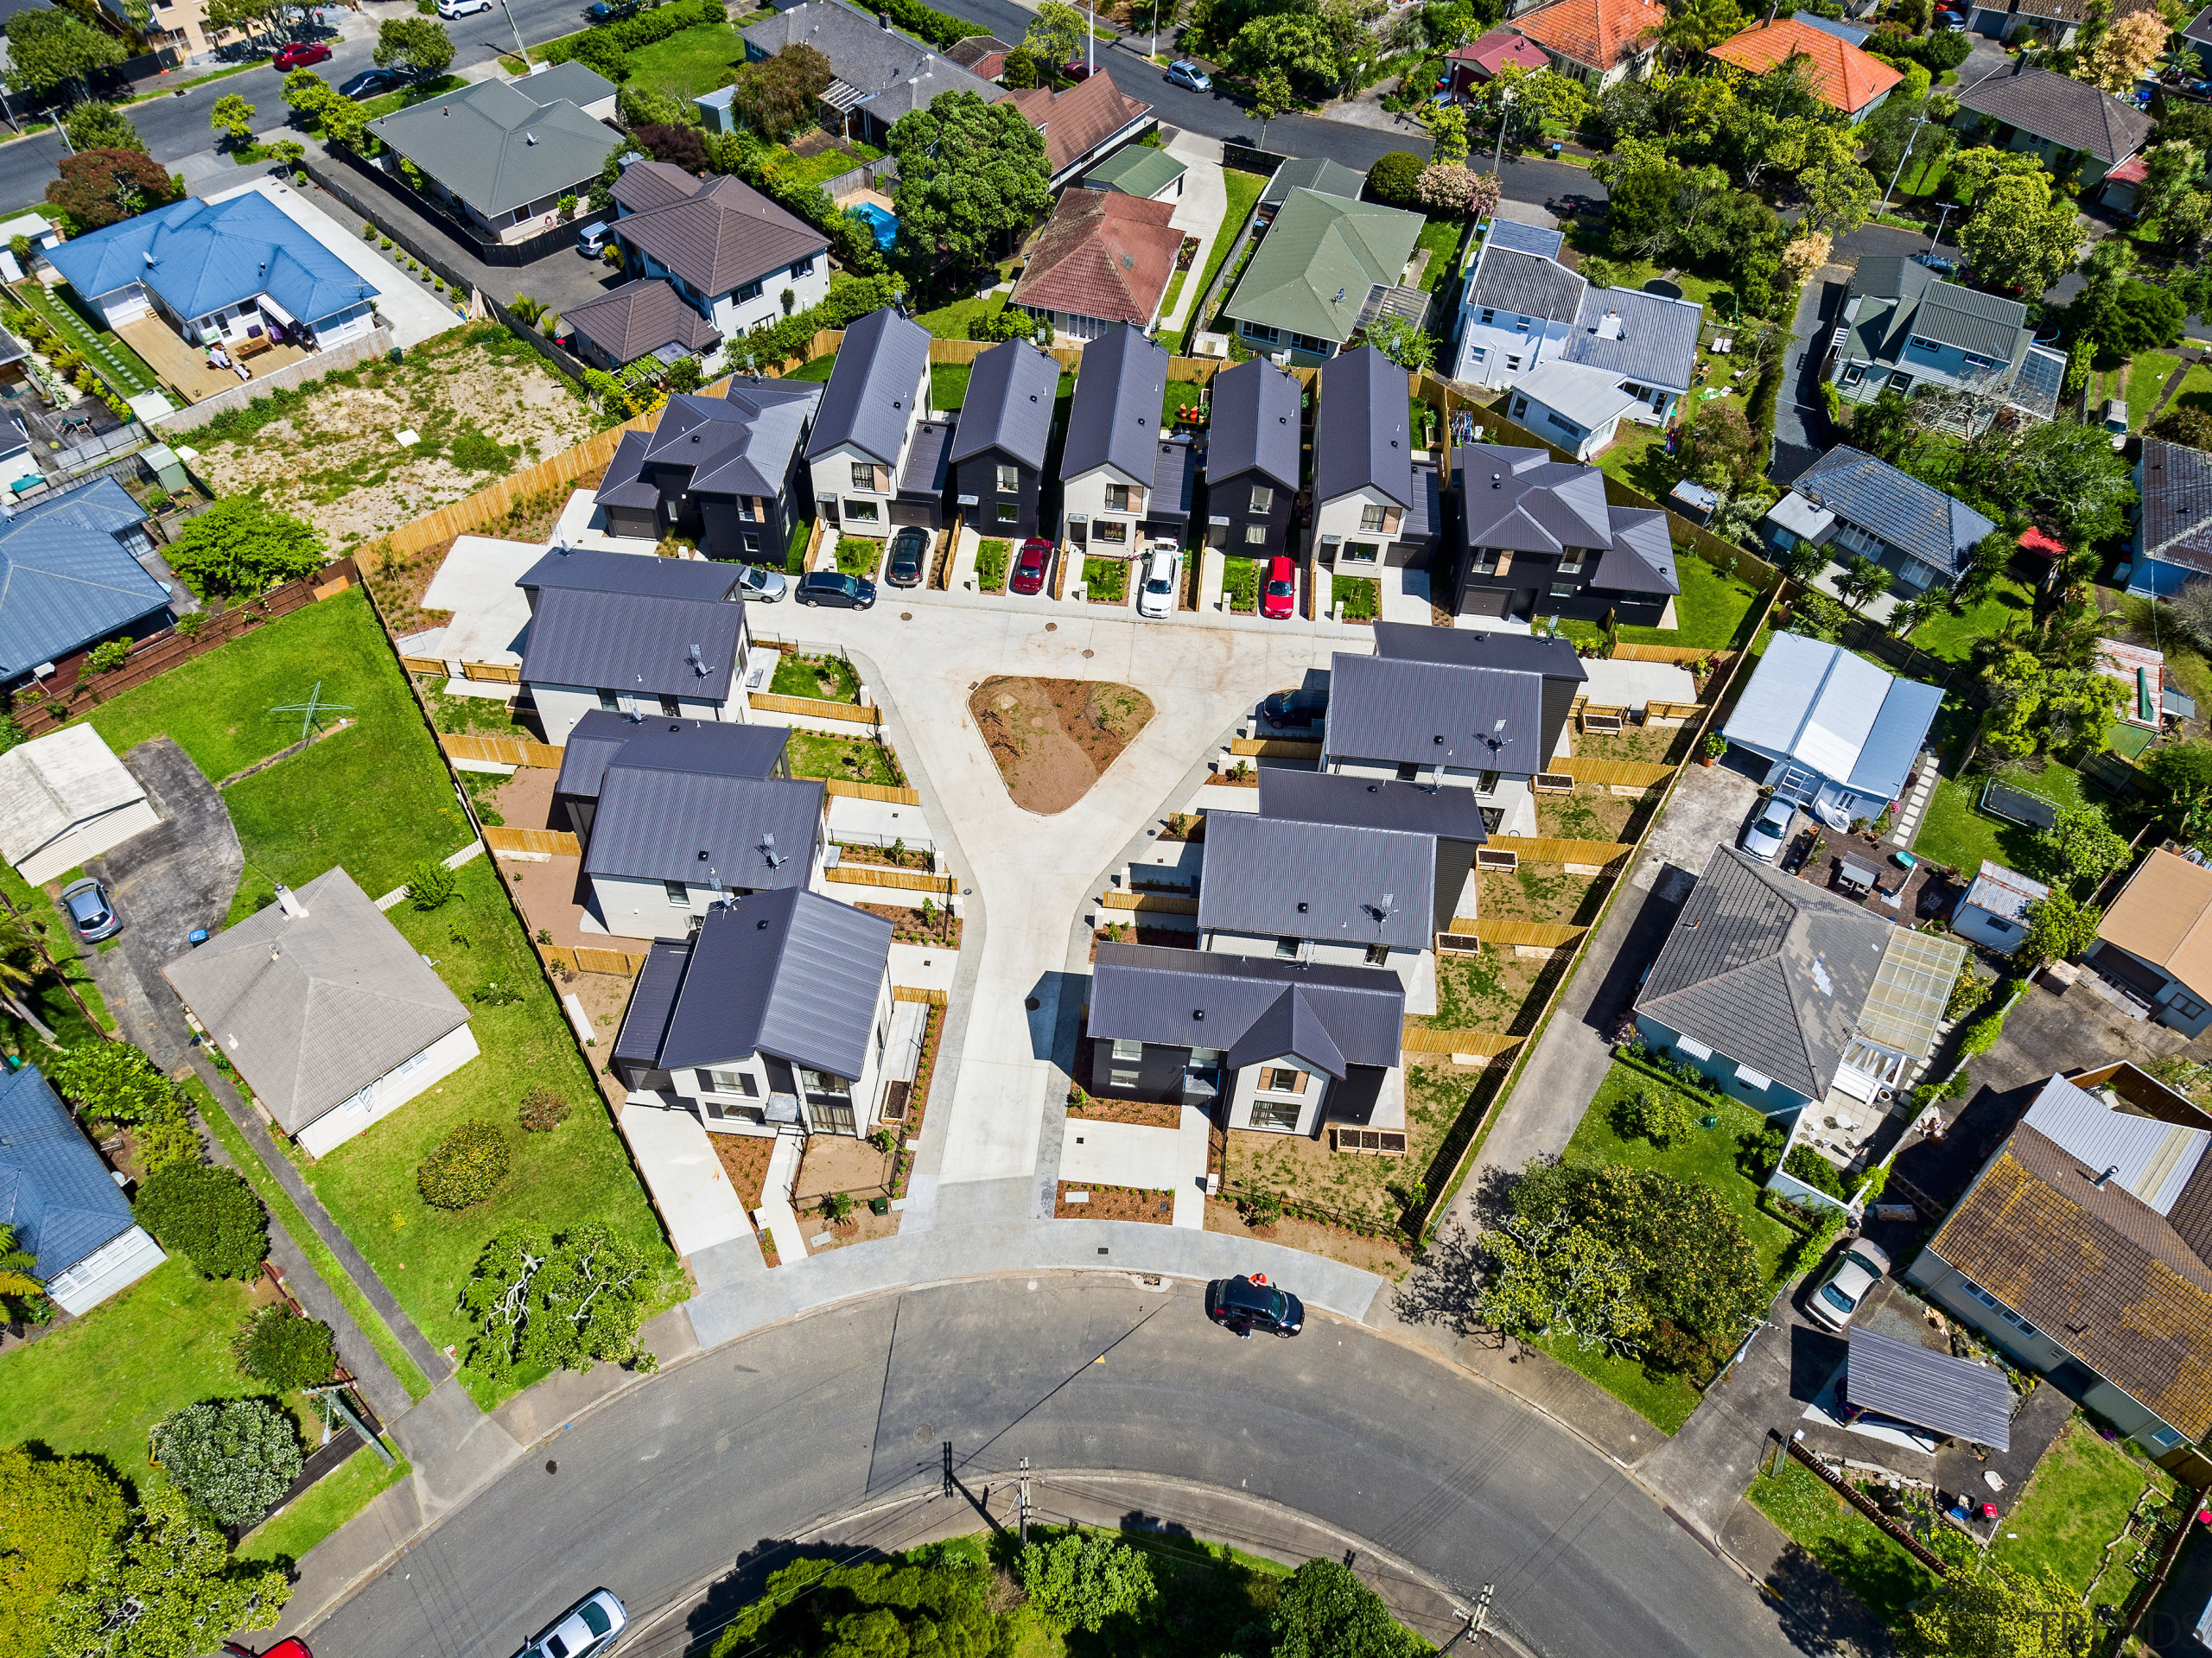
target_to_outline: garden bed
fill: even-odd
[[[1086,600],[1092,603],[1120,605],[1127,602],[1130,561],[1088,556],[1083,562],[1083,581]]]
[[[1270,1242],[1350,1265],[1402,1282],[1410,1272],[1412,1253],[1402,1242],[1287,1215],[1269,1225],[1254,1225],[1233,1202],[1210,1197],[1205,1204],[1205,1230]]]
[[[982,592],[997,594],[1004,593],[1013,547],[1010,542],[995,538],[980,541],[978,548],[976,567],[978,588]]]
[[[935,945],[956,951],[960,948],[963,927],[962,919],[938,905],[927,915],[917,908],[858,901],[854,907],[886,918],[893,924],[894,942]]]
[[[1173,1129],[1180,1127],[1182,1107],[1175,1102],[1103,1098],[1087,1095],[1078,1089],[1066,1108],[1070,1119],[1094,1122],[1104,1121]]]
[[[836,547],[836,567],[839,572],[849,576],[873,578],[880,564],[885,543],[877,538],[867,537],[840,536]]]
[[[1129,687],[1093,681],[997,677],[987,680],[969,697],[969,709],[1016,805],[1046,816],[1068,809],[1084,795],[1151,720],[1154,709],[1148,697]]]
[[[709,1132],[709,1140],[731,1185],[732,1191],[748,1215],[760,1205],[775,1141],[772,1137]]]
[[[1260,562],[1249,558],[1230,557],[1224,561],[1224,591],[1232,613],[1255,614],[1262,573]]]
[[[1348,622],[1372,622],[1378,618],[1380,612],[1380,588],[1377,581],[1369,578],[1332,575],[1331,590],[1332,606],[1340,610],[1342,620]]]
[[[1754,1506],[1872,1611],[1892,1627],[1902,1623],[1905,1608],[1933,1593],[1940,1585],[1936,1576],[1880,1528],[1847,1503],[1810,1470],[1785,1456],[1774,1472],[1754,1478],[1746,1495]]]
[[[1164,1225],[1172,1224],[1173,1194],[1171,1191],[1089,1185],[1062,1180],[1057,1184],[1055,1218],[1145,1222]],[[1071,1202],[1070,1192],[1087,1193],[1086,1202]]]

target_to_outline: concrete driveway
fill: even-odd
[[[187,1048],[175,998],[162,975],[162,967],[189,950],[188,935],[196,929],[219,930],[226,916],[244,868],[243,853],[220,795],[175,742],[164,736],[143,743],[121,757],[162,814],[162,821],[85,867],[108,885],[125,924],[117,948],[92,956],[95,975],[128,1035],[166,1070],[181,1062]]]

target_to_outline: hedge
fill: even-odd
[[[897,26],[943,48],[950,48],[959,41],[983,32],[980,28],[920,3],[918,0],[877,0],[876,9],[887,11]]]
[[[551,42],[543,50],[547,62],[579,61],[618,82],[627,75],[627,53],[658,41],[690,28],[727,22],[728,12],[721,0],[673,0],[670,3],[613,22],[590,28],[576,35]]]
[[[244,1279],[255,1274],[267,1252],[266,1215],[250,1185],[237,1172],[193,1162],[175,1162],[150,1175],[143,1185],[136,1209],[137,1217],[166,1249],[183,1252],[205,1277]]]

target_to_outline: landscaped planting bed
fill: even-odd
[[[1338,575],[1332,577],[1332,605],[1341,611],[1342,619],[1348,622],[1374,621],[1380,614],[1380,589],[1377,581],[1372,579]]]
[[[1248,614],[1255,613],[1262,568],[1257,561],[1247,558],[1230,558],[1224,561],[1224,591],[1229,600],[1231,613]]]
[[[769,689],[774,695],[858,704],[860,681],[850,662],[841,657],[826,655],[811,656],[787,651],[780,657]]]
[[[882,557],[884,543],[876,538],[867,537],[840,536],[836,545],[836,567],[840,573],[851,576],[873,577]]]
[[[1000,539],[984,539],[979,543],[976,564],[978,587],[981,591],[988,593],[1004,593],[1011,556],[1011,542]]]
[[[1122,604],[1127,600],[1129,561],[1095,556],[1087,556],[1083,562],[1083,579],[1086,599],[1094,603]]]
[[[1934,1592],[1939,1585],[1937,1577],[1879,1528],[1847,1503],[1810,1470],[1784,1457],[1774,1472],[1754,1478],[1747,1493],[1750,1502],[1880,1618],[1894,1626],[1902,1622],[1905,1608]]]
[[[1058,1182],[1055,1213],[1057,1218],[1128,1221],[1171,1225],[1174,1194],[1166,1190],[1101,1185],[1065,1181]],[[1071,1193],[1085,1194],[1084,1202],[1071,1201]]]

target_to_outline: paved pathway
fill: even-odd
[[[1163,329],[1184,327],[1203,289],[1203,280],[1211,251],[1222,235],[1234,235],[1238,227],[1224,224],[1228,205],[1221,139],[1180,132],[1166,148],[1169,154],[1185,164],[1183,192],[1170,222],[1173,226],[1200,238],[1173,313],[1160,319]]]

